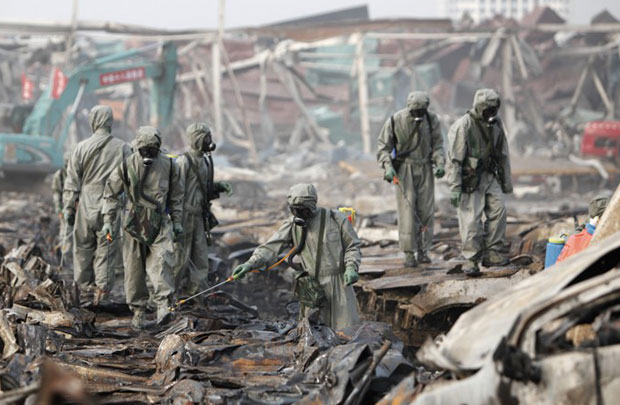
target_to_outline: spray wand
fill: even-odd
[[[171,312],[177,310],[179,307],[187,302],[207,293],[224,285],[237,280],[240,276],[230,276],[223,281],[215,285],[197,293],[191,296],[177,301],[173,306],[169,308]],[[296,251],[297,247],[293,247],[287,254],[275,263],[267,268],[262,270],[257,269],[249,271],[252,273],[259,273],[265,271],[273,270],[285,261]]]

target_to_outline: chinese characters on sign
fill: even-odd
[[[139,67],[135,68],[104,73],[100,75],[100,86],[107,86],[121,83],[134,81],[144,79],[146,75],[145,74],[145,67]]]
[[[33,100],[34,82],[27,77],[25,73],[23,73],[21,78],[22,88],[22,93],[21,91],[22,99],[25,101]]]
[[[57,99],[61,96],[67,84],[67,78],[60,69],[54,68],[52,75],[52,85],[51,94],[52,98]]]

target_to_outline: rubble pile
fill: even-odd
[[[256,277],[274,289],[257,289],[250,279],[227,285],[207,298],[207,310],[191,305],[180,309],[177,319],[166,329],[149,328],[149,333],[141,335],[130,329],[131,312],[125,304],[120,280],[108,300],[93,308],[89,291],[79,291],[69,274],[57,269],[58,258],[52,254],[57,223],[48,226],[39,241],[53,240],[42,250],[30,237],[27,244],[12,237],[4,242],[6,247],[16,246],[4,254],[2,265],[2,331],[5,383],[2,388],[8,398],[48,392],[46,370],[62,370],[65,378],[88,383],[80,395],[94,395],[105,402],[173,401],[177,397],[225,401],[245,398],[268,403],[316,399],[332,403],[345,401],[387,339],[393,344],[376,369],[365,398],[378,398],[413,369],[408,360],[425,339],[447,331],[461,313],[487,298],[494,291],[516,282],[541,268],[541,242],[546,232],[535,232],[545,216],[516,212],[508,221],[512,255],[531,255],[502,271],[494,270],[478,280],[467,280],[459,271],[457,224],[450,212],[436,216],[438,230],[431,254],[437,264],[411,276],[398,269],[402,260],[397,250],[396,213],[373,208],[373,195],[360,194],[354,190],[364,184],[386,190],[385,198],[394,198],[388,185],[333,164],[325,167],[343,175],[316,182],[319,189],[326,189],[324,205],[338,207],[338,201],[351,202],[366,207],[355,224],[364,241],[361,280],[355,287],[363,317],[367,320],[360,329],[336,334],[329,329],[297,323],[297,307],[292,292],[293,278],[282,268]],[[288,180],[284,175],[274,175],[273,185],[223,169],[221,174],[233,182],[246,205],[221,199],[217,211],[222,223],[217,229],[215,248],[211,256],[210,285],[229,276],[231,266],[246,259],[258,242],[271,233],[286,214],[279,194]],[[36,229],[40,216],[50,215],[45,202],[37,203],[30,194],[9,194],[0,209],[7,228]],[[472,296],[462,296],[450,290],[471,282]],[[547,215],[550,226],[574,226],[573,222]],[[432,306],[448,297],[455,301],[446,306]],[[260,197],[255,200],[243,198],[244,191]]]
[[[58,217],[54,214],[47,185],[41,185],[43,196],[33,193],[22,193],[2,191],[0,195],[0,257],[5,255],[11,248],[26,241],[34,242],[40,247],[42,256],[47,262],[55,263],[56,249],[61,242],[57,239],[59,223]],[[41,190],[31,190],[35,192]]]
[[[329,328],[296,321],[296,308],[291,308],[288,318],[275,321],[261,320],[255,307],[248,307],[224,292],[213,295],[206,310],[193,307],[181,309],[173,323],[165,328],[149,328],[149,332],[140,335],[129,327],[130,313],[126,305],[111,301],[89,309],[80,306],[80,291],[76,283],[62,278],[57,269],[41,258],[41,250],[31,242],[11,250],[3,258],[0,274],[3,308],[0,312],[0,337],[2,341],[2,368],[0,374],[0,400],[22,401],[28,397],[59,397],[79,403],[88,403],[94,398],[106,403],[122,402],[127,403],[226,403],[233,400],[255,401],[261,403],[283,403],[300,401],[345,402],[350,396],[354,404],[365,398],[378,398],[413,369],[402,353],[403,345],[392,333],[387,325],[379,323],[365,323],[354,329],[335,333]],[[382,359],[376,358],[385,342],[391,346],[381,352]],[[68,389],[66,381],[72,381],[79,386]],[[362,387],[353,395],[356,386]]]

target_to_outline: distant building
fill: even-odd
[[[448,17],[454,20],[460,20],[466,13],[476,22],[492,18],[498,14],[508,18],[519,20],[525,15],[529,13],[537,7],[542,6],[549,7],[555,11],[563,18],[567,20],[570,13],[570,0],[442,0],[440,11],[444,17]]]

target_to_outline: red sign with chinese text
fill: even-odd
[[[57,99],[61,96],[67,84],[68,79],[60,69],[54,68],[52,75],[52,85],[51,94],[52,98]]]
[[[136,68],[126,69],[112,72],[104,73],[100,75],[100,86],[106,86],[113,85],[122,83],[127,82],[135,81],[144,79],[146,76],[145,67],[138,67]]]
[[[34,86],[34,82],[27,77],[25,73],[21,76],[22,91],[21,93],[23,101],[28,101],[33,99]]]

